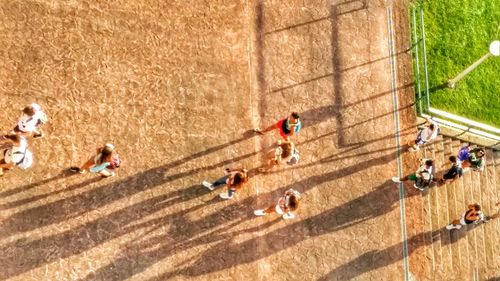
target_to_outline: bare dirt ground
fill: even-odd
[[[389,178],[397,173],[394,116],[390,67],[387,7],[393,7],[396,32],[397,89],[399,94],[402,143],[408,142],[415,134],[411,82],[408,78],[408,41],[401,26],[407,24],[404,5],[381,1],[265,1],[261,0],[235,1],[32,1],[1,1],[0,6],[0,100],[4,108],[0,130],[7,133],[15,124],[20,106],[38,101],[50,116],[43,139],[29,140],[37,162],[31,170],[8,172],[0,181],[0,280],[382,280],[403,280],[399,194]],[[305,126],[296,139],[302,157],[298,166],[281,168],[267,175],[254,172],[277,137],[273,133],[260,138],[247,132],[250,128],[267,125],[294,110],[302,114]],[[125,161],[117,177],[105,179],[90,175],[69,175],[65,171],[69,166],[82,164],[100,144],[112,141]],[[220,191],[210,192],[199,183],[221,176],[225,167],[248,167],[254,177],[236,200],[222,201],[217,196]],[[268,206],[287,188],[294,188],[305,194],[297,220],[285,221],[276,216],[254,218],[252,210]],[[409,234],[418,233],[419,217],[410,215],[419,202],[415,193],[408,193]],[[402,162],[412,163],[411,155]],[[414,165],[405,164],[405,172]],[[410,252],[418,254],[418,246]]]

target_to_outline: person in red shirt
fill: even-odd
[[[256,128],[253,131],[259,134],[264,134],[270,131],[278,129],[281,137],[287,142],[291,136],[293,136],[299,132],[302,126],[302,122],[301,122],[299,114],[293,111],[290,116],[286,118],[279,121],[263,130]]]

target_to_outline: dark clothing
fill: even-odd
[[[288,129],[287,124],[287,119],[284,119],[282,122],[281,129],[285,135],[288,135],[292,132]]]
[[[443,178],[447,180],[452,179],[454,179],[457,174],[460,178],[461,177],[463,173],[462,168],[457,165],[458,164],[453,164],[453,165],[443,176]]]
[[[471,209],[467,211],[464,216],[464,220],[466,224],[471,224],[475,222],[477,220],[472,220],[472,221],[467,219],[467,217],[470,213],[476,211],[472,209]]]

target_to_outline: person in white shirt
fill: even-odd
[[[434,161],[429,159],[421,159],[421,165],[414,173],[409,175],[402,178],[396,177],[392,177],[392,182],[399,183],[410,180],[415,182],[413,187],[422,191],[426,188],[420,186],[423,184],[419,181],[423,181],[426,186],[431,184],[433,177],[434,172],[433,169],[434,165]]]
[[[431,119],[427,117],[427,122],[430,124],[424,128],[417,133],[417,136],[415,141],[409,143],[409,151],[411,152],[415,152],[419,150],[419,146],[430,142],[436,138],[438,136],[439,130],[438,124]]]
[[[25,137],[32,136],[35,138],[44,136],[40,129],[41,125],[47,121],[47,118],[45,114],[42,110],[40,105],[34,103],[25,107],[22,111],[22,113],[15,128],[14,128],[12,133],[21,135]]]
[[[4,159],[0,160],[0,176],[3,176],[3,171],[12,169],[13,167],[22,163],[25,157],[26,152],[28,144],[26,140],[23,136],[13,134],[11,135],[7,135],[2,137],[3,141],[6,145],[11,147],[3,152]],[[4,145],[1,146],[5,147]]]

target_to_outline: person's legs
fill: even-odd
[[[11,163],[6,163],[4,158],[0,162],[0,176],[3,176],[4,174],[4,170],[9,170],[13,168],[13,164]]]
[[[0,168],[5,169],[12,169],[14,165],[11,163],[5,163],[5,160],[1,160],[3,161],[0,161]]]
[[[115,175],[115,173],[114,172],[107,169],[105,169],[99,172],[103,177],[111,177]]]
[[[218,195],[223,199],[233,199],[233,196],[236,190],[232,188],[228,188],[228,189],[227,193],[222,193]]]
[[[206,187],[210,190],[214,190],[216,188],[220,186],[225,185],[228,178],[228,175],[227,175],[218,179],[212,183],[205,181],[202,182],[202,185]]]
[[[402,178],[394,177],[393,176],[392,181],[397,183],[404,182],[410,180],[416,180],[416,176],[415,174],[411,174],[411,175],[406,176]]]
[[[255,209],[254,214],[257,216],[265,216],[263,215],[274,213],[275,211],[276,206],[272,205],[274,206],[267,207],[269,208],[256,210]]]
[[[89,160],[80,167],[80,171],[88,171],[94,164],[94,159],[91,159]]]
[[[258,129],[260,128],[256,128],[255,127],[254,132],[260,133],[258,134],[263,134],[273,130],[278,129],[280,128],[283,121],[284,120],[281,120],[276,123],[268,127],[263,130]]]
[[[214,187],[218,187],[222,185],[225,185],[228,178],[227,174],[226,176],[224,176],[218,179],[212,183],[213,188]]]

